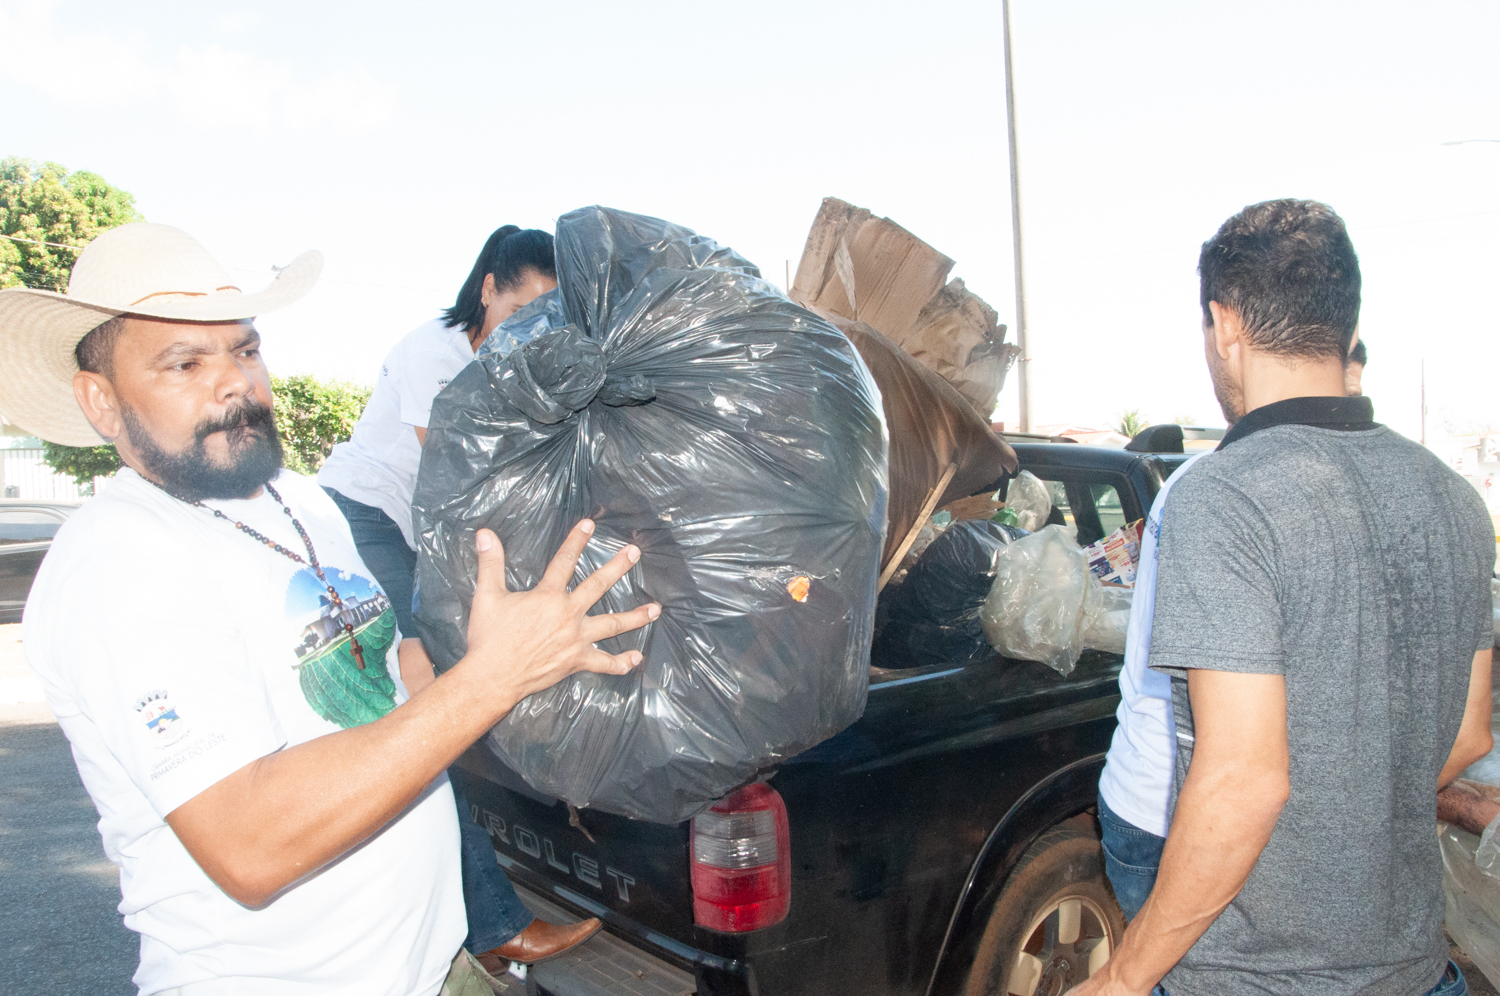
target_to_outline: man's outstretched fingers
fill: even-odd
[[[584,619],[582,626],[584,638],[591,642],[596,642],[642,628],[658,618],[661,612],[660,606],[654,602],[626,612],[589,616]]]
[[[633,651],[613,656],[597,649],[585,657],[582,669],[595,673],[623,675],[628,673],[642,662],[643,654]]]
[[[550,588],[565,591],[572,579],[578,562],[595,529],[595,523],[589,519],[583,519],[571,530],[550,562],[537,588],[539,589]]]
[[[585,610],[597,603],[610,588],[626,575],[629,571],[640,559],[640,549],[633,545],[628,545],[620,551],[608,562],[582,581],[574,590],[573,594]]]
[[[482,528],[476,531],[475,539],[478,567],[476,582],[476,591],[483,589],[490,585],[498,585],[501,590],[508,590],[503,546],[498,537],[492,530]]]

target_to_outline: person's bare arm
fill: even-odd
[[[1196,737],[1193,758],[1178,801],[1154,890],[1104,969],[1073,993],[1145,996],[1181,958],[1240,891],[1269,840],[1290,792],[1285,685],[1283,676],[1194,669],[1188,675]]]
[[[413,698],[435,680],[435,672],[431,661],[420,639],[413,637],[403,638],[398,647],[398,661],[403,683],[406,687],[409,697]]]
[[[324,736],[251,762],[166,815],[166,821],[198,864],[230,897],[256,907],[376,833],[414,800],[461,753],[522,699],[578,671],[625,674],[641,660],[636,651],[611,657],[593,643],[644,626],[661,611],[653,604],[624,613],[588,617],[587,611],[640,557],[636,547],[628,547],[570,592],[566,588],[594,526],[586,520],[571,532],[535,590],[514,593],[506,590],[503,549],[494,533],[482,529],[476,538],[479,568],[468,633],[469,654],[415,698],[376,722]]]
[[[419,442],[419,445],[425,445],[426,427],[414,426],[413,428]]]
[[[1491,727],[1492,701],[1492,650],[1477,652],[1473,659],[1465,710],[1457,738],[1438,779],[1438,791],[1447,787],[1464,769],[1489,753],[1493,746]]]

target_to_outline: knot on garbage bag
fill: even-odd
[[[655,389],[649,378],[639,374],[610,375],[605,350],[572,324],[533,340],[511,354],[499,370],[496,385],[516,407],[536,423],[553,424],[588,406],[596,397],[605,404],[616,407],[644,404],[655,397]]]

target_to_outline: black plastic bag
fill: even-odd
[[[556,236],[559,288],[516,314],[490,338],[510,353],[481,355],[440,394],[432,411],[413,505],[419,552],[417,621],[426,647],[441,671],[462,657],[475,569],[473,531],[492,527],[503,541],[511,586],[534,587],[570,527],[587,515],[598,524],[579,574],[595,569],[628,542],[641,547],[642,560],[597,609],[617,612],[654,600],[664,614],[645,630],[600,645],[611,652],[642,648],[646,661],[629,676],[577,675],[523,701],[487,738],[488,745],[535,789],[573,804],[671,824],[686,819],[774,764],[838,732],[863,714],[877,575],[886,514],[887,445],[879,393],[858,354],[838,330],[787,299],[732,250],[665,221],[594,207],[561,217]]]
[[[882,656],[903,655],[909,659],[905,666],[945,663],[959,665],[983,660],[992,654],[978,615],[995,579],[1001,557],[1009,541],[1029,534],[1025,530],[989,520],[967,520],[949,525],[924,551],[901,585],[888,589],[888,620],[882,628]],[[883,662],[894,667],[897,659],[893,656]]]

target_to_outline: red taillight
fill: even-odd
[[[790,864],[789,827],[785,805],[778,792],[762,782],[738,790],[692,820],[692,855],[691,878],[694,895],[694,918],[699,925],[728,933],[750,931],[776,924],[788,915],[790,896]]]

